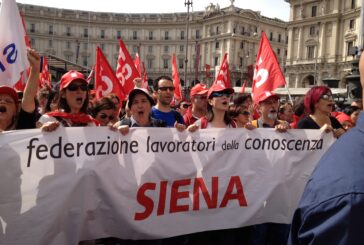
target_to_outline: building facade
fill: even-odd
[[[359,0],[284,0],[290,4],[290,20],[288,26],[288,33],[289,37],[288,48],[288,54],[286,64],[286,79],[290,87],[308,87],[323,84],[323,81],[339,81],[339,87],[345,87],[347,82],[345,77],[350,74],[352,61],[357,58],[356,55],[361,42],[359,36],[361,4]]]
[[[103,13],[51,8],[31,5],[19,4],[19,8],[23,14],[26,24],[27,32],[31,40],[32,47],[44,54],[58,57],[89,69],[94,65],[96,45],[100,46],[112,67],[116,68],[119,46],[118,39],[122,38],[133,58],[137,52],[144,64],[149,78],[155,78],[160,75],[171,75],[172,53],[176,54],[180,77],[184,79],[184,70],[186,55],[186,47],[188,47],[187,64],[187,82],[196,79],[206,81],[205,64],[209,64],[213,68],[220,65],[223,55],[227,52],[233,86],[240,86],[242,80],[247,79],[251,83],[252,69],[247,69],[253,67],[259,46],[261,32],[265,31],[280,62],[284,64],[287,51],[288,36],[286,32],[287,23],[278,19],[273,19],[263,16],[258,12],[236,7],[232,4],[225,8],[221,8],[217,5],[210,4],[204,11],[192,12],[189,16],[189,26],[188,35],[186,29],[187,13],[149,14]],[[61,65],[55,64],[53,68],[67,70]],[[214,75],[212,76],[207,83],[211,82]],[[186,41],[188,37],[188,45]]]

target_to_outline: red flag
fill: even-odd
[[[142,74],[140,62],[140,59],[138,54],[137,52],[134,60],[134,64],[140,75],[141,76]]]
[[[49,72],[48,65],[48,61],[46,57],[47,56],[42,56],[43,62],[42,71],[41,73],[40,84],[42,87],[47,86],[50,88],[52,87],[51,82],[51,76]]]
[[[95,78],[95,82],[96,98],[100,98],[110,93],[116,94],[119,98],[121,102],[125,99],[125,95],[122,90],[121,85],[117,78],[116,78],[115,74],[104,55],[99,47],[97,47],[96,52]]]
[[[174,94],[174,98],[177,100],[182,100],[182,91],[180,83],[180,79],[179,77],[177,65],[176,58],[175,54],[173,52],[172,59],[172,76],[173,82],[175,89]]]
[[[147,71],[146,71],[144,62],[142,62],[143,72],[144,70],[143,83],[143,88],[145,88],[149,90],[148,84]]]
[[[116,72],[116,76],[119,81],[120,81],[124,95],[127,96],[130,92],[135,86],[133,82],[135,78],[141,77],[137,69],[134,64],[132,59],[125,45],[121,39],[119,40],[120,44],[118,62]]]
[[[246,80],[245,79],[241,88],[241,93],[245,93],[246,84]]]
[[[210,69],[212,67],[208,64],[205,64],[206,79],[210,78],[211,77],[210,73]]]
[[[226,87],[228,88],[231,87],[230,76],[228,64],[227,59],[227,53],[225,53],[224,57],[222,62],[218,73],[216,77],[216,79],[213,84],[222,84]]]
[[[268,91],[272,91],[278,87],[286,84],[285,79],[279,65],[279,63],[274,52],[271,47],[269,41],[266,36],[264,32],[262,32],[262,36],[259,49],[257,56],[255,68],[252,89],[253,102],[254,100],[254,103],[261,93]]]
[[[86,80],[87,80],[87,81],[89,84],[94,74],[95,70],[95,65],[94,65],[91,70]]]

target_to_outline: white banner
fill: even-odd
[[[116,237],[130,239],[140,239],[161,238],[209,230],[238,227],[267,222],[289,223],[308,178],[318,160],[334,140],[331,134],[323,133],[319,130],[291,130],[286,133],[278,133],[271,129],[258,129],[250,131],[243,129],[208,129],[193,133],[179,133],[175,129],[135,128],[125,137],[106,128],[61,128],[52,133],[42,133],[37,129],[0,133],[0,214],[4,244],[75,244],[79,241],[104,237]]]

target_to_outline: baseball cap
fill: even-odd
[[[137,94],[145,94],[151,104],[152,107],[154,105],[154,101],[153,99],[146,89],[142,88],[135,88],[129,93],[128,102],[127,104],[130,110],[132,103],[134,99]]]
[[[61,77],[60,86],[60,91],[61,91],[65,88],[66,88],[74,81],[79,80],[83,82],[87,83],[87,81],[82,73],[79,72],[74,70],[70,70]]]
[[[280,96],[271,91],[265,91],[261,93],[260,93],[255,100],[258,104],[268,99],[269,98],[275,98],[279,100],[280,98]]]
[[[232,94],[234,93],[234,89],[232,88],[228,88],[224,86],[226,85],[222,84],[218,83],[219,84],[213,84],[213,85],[208,91],[208,98],[210,98],[211,94],[214,92],[220,92],[225,91]]]
[[[195,95],[204,95],[208,93],[208,89],[206,85],[204,84],[199,83],[197,84],[193,87],[192,88],[190,92],[190,97],[193,97]]]
[[[0,94],[6,94],[11,96],[15,103],[16,104],[18,104],[19,98],[17,92],[13,88],[6,86],[0,86]]]

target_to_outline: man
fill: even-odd
[[[191,89],[190,93],[190,97],[192,106],[188,108],[184,116],[184,121],[187,127],[192,124],[196,122],[197,120],[206,115],[207,107],[207,96],[208,90],[205,84],[198,83]]]
[[[361,113],[355,127],[340,137],[321,159],[311,176],[307,184],[298,207],[295,212],[292,223],[289,244],[362,244],[364,240],[364,233],[362,227],[364,216],[364,157],[363,153],[364,141],[364,113]],[[359,66],[362,89],[364,86],[364,56],[361,55]]]
[[[159,76],[153,83],[153,88],[155,97],[157,101],[155,106],[152,109],[152,116],[153,118],[165,121],[168,127],[176,127],[178,131],[182,131],[187,127],[185,127],[183,118],[180,113],[172,109],[170,105],[173,99],[175,87],[174,86],[173,81],[170,77],[166,76]]]

